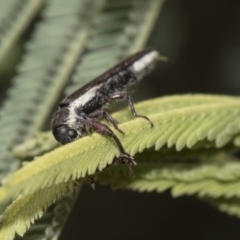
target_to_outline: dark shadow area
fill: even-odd
[[[181,239],[208,240],[219,239],[217,240],[239,239],[239,220],[234,217],[230,217],[216,210],[204,203],[193,197],[182,197],[173,199],[168,192],[160,194],[156,193],[141,193],[119,190],[113,192],[110,188],[97,185],[96,191],[93,191],[89,186],[85,186],[74,208],[70,218],[60,239],[62,240],[95,239],[99,238],[107,240],[120,240],[125,239],[129,240],[136,239],[162,239],[166,240]]]

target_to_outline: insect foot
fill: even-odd
[[[115,164],[119,164],[117,163],[124,164],[128,164],[129,170],[129,175],[132,177],[134,177],[134,173],[132,169],[132,165],[136,165],[136,161],[135,163],[134,158],[132,158],[129,154],[125,153],[122,153],[117,159],[116,157],[116,161]]]
[[[94,175],[89,175],[88,178],[89,183],[92,189],[95,190],[96,189],[95,184]]]

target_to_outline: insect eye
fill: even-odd
[[[70,138],[74,138],[73,139],[77,137],[78,135],[77,131],[73,129],[69,129],[67,132],[67,134]]]

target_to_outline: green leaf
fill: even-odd
[[[74,182],[73,181],[62,183],[45,188],[31,195],[25,196],[20,195],[11,205],[7,208],[2,217],[2,224],[0,232],[0,239],[9,240],[13,240],[16,233],[21,236],[25,235],[24,234],[30,226],[30,225],[34,223],[36,219],[40,218],[45,210],[49,206],[58,199],[69,191],[73,191],[74,186]]]
[[[4,103],[1,110],[0,123],[1,132],[0,145],[0,179],[19,168],[20,162],[12,153],[12,148],[21,142],[32,136],[37,131],[45,125],[49,126],[49,117],[52,112],[53,107],[59,99],[59,97],[69,79],[81,53],[82,53],[88,43],[88,38],[92,28],[92,24],[95,18],[101,10],[105,0],[98,1],[78,0],[61,1],[57,0],[50,0],[46,5],[40,18],[36,18],[34,22],[34,33],[31,33],[31,38],[27,44],[26,50],[18,69],[18,73],[14,78],[8,93],[8,97]],[[34,0],[20,1],[13,0],[4,2],[15,2],[14,8],[15,10],[8,18],[10,25],[5,24],[6,28],[0,38],[8,41],[0,41],[0,57],[6,54],[6,50],[16,39],[22,30],[27,26],[37,10],[36,6],[45,1]],[[45,227],[51,228],[52,224],[52,219],[48,218],[45,223]],[[52,232],[59,233],[62,226],[60,223]],[[40,146],[42,151],[47,151],[49,146]],[[52,208],[53,213],[51,218],[55,219],[56,214]],[[47,236],[47,232],[43,228],[42,235]],[[5,4],[1,6],[2,13],[5,13],[4,8]],[[63,217],[57,220],[58,223],[62,221]],[[32,153],[40,153],[36,149]],[[39,147],[39,142],[35,141]],[[69,207],[65,207],[69,212]]]
[[[240,130],[232,136],[227,130],[229,125],[236,121],[240,121],[240,103],[238,98],[223,98],[222,102],[199,104],[183,107],[172,108],[163,112],[158,110],[158,106],[167,100],[161,98],[136,104],[136,108],[139,114],[145,115],[144,108],[153,109],[153,103],[156,107],[155,112],[148,115],[154,125],[153,129],[149,127],[149,123],[142,119],[134,119],[118,126],[125,132],[125,136],[116,133],[126,150],[133,156],[138,152],[142,152],[144,149],[154,147],[157,151],[163,146],[175,145],[176,151],[180,151],[185,148],[192,148],[196,143],[205,148],[219,148],[228,142],[224,141],[219,147],[219,136],[225,135],[230,137],[228,145],[233,147],[233,140]],[[84,177],[89,174],[93,174],[97,171],[101,171],[109,165],[113,163],[113,158],[120,155],[115,143],[112,139],[108,139],[96,133],[69,144],[61,147],[45,155],[26,165],[5,180],[3,186],[0,190],[0,200],[1,202],[19,194],[26,195],[55,184]],[[185,190],[179,187],[174,190],[175,195],[183,194]],[[199,137],[198,132],[204,129],[205,138]],[[210,135],[217,126],[219,134]],[[187,96],[192,101],[200,96]],[[181,148],[177,147],[181,138]],[[194,124],[196,120],[199,121],[198,125]],[[224,124],[220,121],[224,118]],[[180,95],[177,100],[181,101]],[[186,96],[183,96],[184,102]],[[206,96],[207,99],[211,96]]]
[[[214,95],[192,94],[188,94],[184,95],[178,95],[162,97],[160,102],[158,98],[152,100],[150,105],[148,100],[141,103],[141,111],[146,115],[153,114],[157,112],[162,113],[168,111],[185,107],[205,105],[206,104],[222,102],[231,102],[237,100],[238,98],[227,96]],[[29,158],[34,156],[38,156],[43,153],[49,151],[58,146],[51,132],[42,132],[37,134],[22,144],[17,146],[14,150],[15,156],[21,158]],[[133,119],[128,107],[113,114],[113,117],[117,119],[120,122],[124,122]],[[239,131],[238,126],[238,121],[232,123],[227,126],[227,132],[232,135],[236,134]],[[199,123],[197,120],[196,123],[192,126],[193,130],[190,127],[183,135],[178,142],[182,143],[182,138],[190,133],[194,130],[195,124],[197,127]],[[237,145],[237,136],[234,141],[235,141]],[[190,136],[189,142],[192,140]],[[201,155],[201,152],[196,153]],[[203,149],[200,150],[203,151]]]
[[[224,212],[230,215],[236,216],[236,217],[240,218],[240,199],[238,198],[228,198],[230,199],[222,198],[216,198],[218,199],[210,198],[199,198],[202,200],[208,203],[212,206],[216,208],[220,211]]]
[[[77,1],[73,0],[69,3],[68,9],[64,4],[58,4],[58,1],[50,1],[44,12],[44,21],[38,25],[32,41],[28,43],[26,53],[18,69],[19,74],[13,79],[13,86],[8,92],[8,99],[5,101],[1,110],[0,125],[2,129],[0,141],[0,161],[4,161],[8,158],[16,160],[9,149],[31,136],[38,130],[42,128],[45,124],[53,107],[58,99],[61,92],[69,78],[81,53],[84,49],[91,30],[92,21],[101,9],[104,0],[94,2],[90,9],[86,0]],[[19,109],[20,102],[22,107]],[[87,9],[88,15],[85,15]],[[69,16],[70,12],[73,15]]]
[[[33,158],[42,154],[48,152],[57,147],[60,146],[60,143],[55,140],[53,136],[51,131],[47,132],[39,132],[34,135],[36,136],[34,136],[27,141],[22,144],[16,146],[13,150],[14,155],[18,158],[25,159]]]
[[[23,32],[42,7],[46,0],[36,0],[22,1],[20,5],[18,0],[13,1],[5,1],[1,4],[0,23],[1,27],[4,32],[0,37],[0,64],[4,59],[4,58],[14,44],[19,38]]]
[[[137,51],[143,48],[148,38],[155,21],[161,8],[163,0],[154,0],[146,1],[138,0],[133,2],[127,1],[106,1],[70,0],[67,4],[63,1],[55,0],[47,2],[40,20],[38,20],[33,37],[27,44],[26,53],[23,57],[23,60],[18,68],[18,74],[13,81],[13,86],[9,92],[9,98],[4,104],[0,121],[0,125],[3,129],[0,141],[0,161],[10,163],[19,161],[12,154],[11,150],[15,145],[28,139],[46,124],[46,120],[49,121],[49,116],[61,93],[71,75],[78,72],[85,74],[85,78],[79,77],[75,74],[72,86],[74,90],[78,87],[74,84],[77,78],[77,84],[82,84],[89,81],[97,76],[97,71],[102,72],[121,58],[129,55],[133,52]],[[28,159],[57,146],[55,141],[42,143],[43,138],[40,137],[31,142],[29,141],[25,147],[16,149],[19,157]],[[20,112],[18,106],[20,102],[22,107]],[[100,61],[95,56],[101,56]],[[32,94],[28,93],[30,88]],[[76,67],[77,62],[81,63]],[[13,119],[18,119],[18,121],[13,121]],[[91,78],[89,74],[93,74]],[[31,147],[32,151],[28,151]]]
[[[88,50],[81,56],[81,60],[76,66],[71,82],[64,92],[66,96],[104,72],[115,64],[121,59],[141,50],[144,47],[153,27],[164,0],[152,0],[146,1],[138,0],[133,2],[126,0],[119,1],[115,0],[111,1],[107,1],[103,11],[96,17],[94,26],[91,33],[93,37],[89,39],[87,47]]]
[[[181,163],[156,163],[139,162],[138,166],[135,169],[135,178],[131,179],[128,175],[128,172],[126,168],[120,167],[110,168],[98,175],[97,179],[102,183],[110,183],[115,188],[124,188],[144,192],[144,191],[149,192],[154,191],[161,192],[171,188],[172,196],[177,197],[183,195],[197,195],[200,197],[208,197],[217,198],[222,197],[231,198],[240,196],[240,164],[237,159],[224,154],[220,154],[205,161]]]

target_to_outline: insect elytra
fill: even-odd
[[[116,143],[121,154],[117,161],[124,163],[129,163],[130,169],[131,171],[131,165],[135,163],[132,157],[127,153],[125,151],[120,141],[111,129],[106,125],[100,122],[103,118],[104,119],[112,124],[114,128],[122,134],[124,134],[118,127],[117,121],[105,110],[108,103],[114,100],[127,100],[133,116],[146,119],[152,127],[153,126],[152,122],[145,116],[138,115],[135,110],[133,101],[127,90],[128,87],[141,80],[153,70],[159,56],[158,50],[150,49],[146,49],[127,58],[87,84],[74,92],[64,99],[59,105],[58,110],[54,113],[51,125],[53,134],[56,140],[63,144],[66,144],[88,135],[93,131],[97,132],[105,136],[111,137]]]

